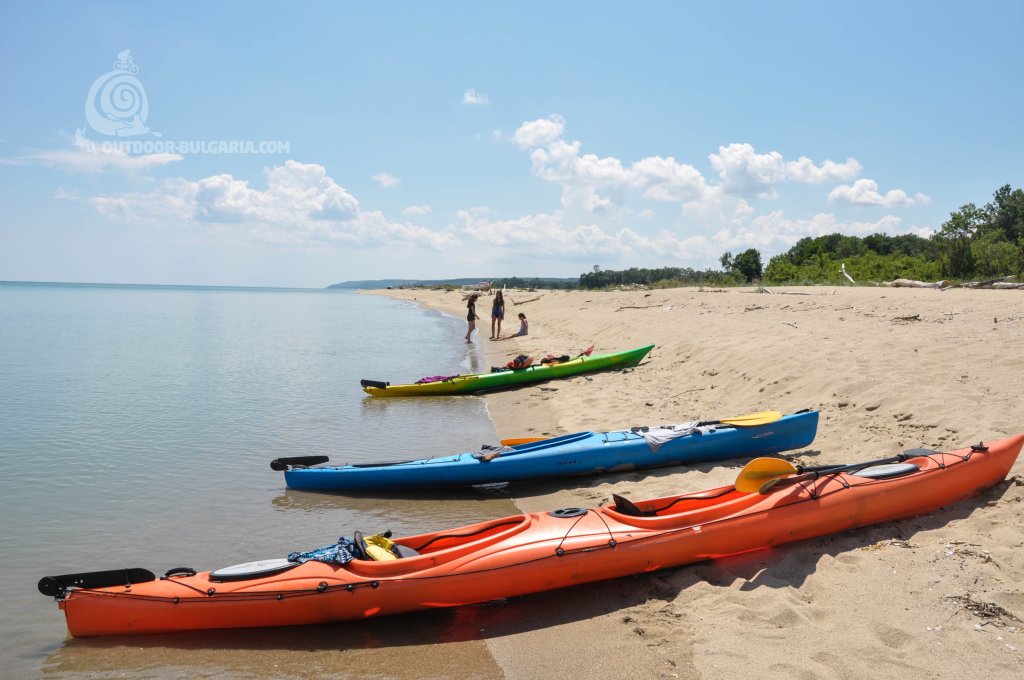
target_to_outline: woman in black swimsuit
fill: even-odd
[[[475,303],[478,297],[478,294],[474,294],[469,297],[467,304],[467,315],[468,329],[465,338],[467,343],[471,342],[471,336],[475,328],[475,324],[478,317],[475,310]]]

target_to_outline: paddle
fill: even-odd
[[[818,478],[822,475],[853,471],[872,466],[902,462],[912,458],[930,455],[937,452],[929,449],[918,448],[905,451],[897,456],[854,464],[817,466],[807,467],[795,466],[781,459],[759,458],[752,461],[740,472],[735,486],[737,490],[752,493],[756,490],[759,494],[766,494],[775,490]]]
[[[819,466],[813,467],[795,466],[782,458],[760,457],[752,460],[741,470],[735,483],[735,488],[739,491],[746,493],[759,492],[767,481],[808,472],[822,471],[832,468],[841,467],[841,465]]]
[[[783,414],[778,411],[767,411],[718,420],[702,421],[697,424],[700,426],[724,424],[739,427],[756,427],[774,422],[780,419]],[[540,441],[547,439],[544,437],[524,437],[518,438],[502,439],[500,443],[504,446],[512,446]]]
[[[779,489],[794,485],[804,481],[814,480],[823,474],[834,474],[856,470],[875,465],[880,465],[905,461],[908,457],[904,453],[897,456],[861,463],[842,466],[831,466],[821,470],[812,470],[790,477],[780,477],[764,482],[758,492],[763,495]]]
[[[777,421],[784,415],[778,411],[766,411],[740,416],[718,420],[704,421],[697,424],[702,425],[708,425],[723,424],[732,425],[738,427],[757,427]]]
[[[499,440],[502,446],[513,446],[537,442],[547,439],[547,437],[522,437],[520,438],[512,438]]]

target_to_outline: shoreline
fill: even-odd
[[[845,463],[884,457],[917,446],[947,450],[1024,431],[1024,298],[1020,291],[829,287],[778,288],[764,295],[751,288],[506,292],[506,324],[524,310],[530,321],[530,335],[509,341],[478,339],[490,364],[501,365],[517,354],[576,354],[593,342],[598,353],[656,344],[650,356],[631,372],[602,372],[483,396],[499,437],[532,436],[730,417],[770,409],[788,412],[810,407],[822,411],[818,437],[808,449],[786,455],[798,463]],[[907,674],[923,677],[1016,677],[1024,671],[1024,519],[1024,488],[1012,481],[973,499],[921,518],[888,523],[718,561],[515,599],[504,605],[524,616],[547,616],[548,624],[510,632],[487,631],[484,639],[507,678],[535,678],[567,673],[612,676],[725,678],[747,675],[754,663],[763,677],[850,677]],[[544,482],[512,489],[514,503],[524,512],[607,503],[613,491],[637,500],[732,483],[744,460]],[[395,289],[363,292],[407,300],[465,319],[460,291]],[[489,296],[481,296],[478,329],[489,335]],[[557,605],[584,609],[581,616],[558,617]],[[1024,461],[1018,460],[1010,475],[1024,478]],[[990,618],[979,614],[985,607],[1002,613]]]

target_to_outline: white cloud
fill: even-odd
[[[410,215],[428,215],[432,213],[432,207],[429,205],[411,205],[402,210],[403,214]]]
[[[284,165],[264,169],[265,189],[255,189],[246,181],[225,173],[193,181],[181,178],[166,181],[157,191],[92,197],[86,200],[100,213],[123,220],[189,227],[213,238],[264,242],[294,246],[320,246],[338,243],[359,246],[408,244],[435,249],[448,248],[455,240],[451,230],[435,231],[411,223],[391,222],[381,212],[360,210],[358,201],[326,173],[324,166],[288,160]]]
[[[713,169],[718,172],[722,187],[726,193],[737,195],[775,198],[774,186],[785,179],[785,162],[779,152],[771,152],[767,154],[757,154],[750,144],[731,144],[719,148],[719,154],[709,154],[709,160]]]
[[[776,186],[783,182],[792,181],[813,184],[854,178],[861,170],[860,163],[851,158],[842,163],[827,160],[817,165],[806,156],[789,162],[777,151],[759,155],[750,144],[732,144],[720,147],[718,153],[709,155],[710,166],[718,173],[718,183],[712,185],[696,167],[670,157],[650,156],[627,165],[617,158],[582,153],[582,142],[564,140],[565,120],[558,116],[524,122],[513,137],[519,146],[529,150],[534,174],[544,179],[562,185],[562,207],[609,213],[621,202],[614,199],[628,190],[639,191],[644,199],[679,203],[691,207],[719,202],[726,196],[739,200],[777,197]]]
[[[675,202],[701,199],[708,195],[709,187],[701,173],[691,165],[678,163],[673,157],[660,157],[655,156],[642,159],[631,166],[630,181],[633,185],[644,190],[644,196],[654,200]]]
[[[553,115],[548,118],[525,122],[517,129],[513,136],[513,140],[522,148],[532,148],[551,143],[563,133],[565,121],[560,115]]]
[[[851,179],[861,172],[861,165],[852,157],[841,164],[828,160],[818,166],[805,156],[788,163],[778,151],[758,155],[751,144],[734,143],[719,148],[719,153],[708,155],[711,166],[718,173],[722,190],[731,195],[747,198],[777,198],[775,186],[787,180],[813,184]]]
[[[265,169],[266,190],[250,189],[248,182],[225,174],[204,178],[195,183],[194,199],[197,219],[228,222],[237,221],[285,222],[290,219],[311,220],[351,218],[358,213],[358,201],[328,176],[324,167],[316,164],[304,164],[290,159],[282,166]]]
[[[931,203],[930,197],[920,193],[916,194],[912,197],[902,190],[898,189],[889,190],[884,195],[879,193],[877,183],[869,179],[859,179],[852,185],[841,185],[832,190],[828,196],[828,200],[834,202],[846,205],[875,205],[889,208]]]
[[[69,172],[96,173],[112,170],[129,173],[140,172],[182,160],[183,156],[172,153],[158,153],[131,155],[113,146],[106,146],[87,139],[79,129],[75,136],[73,148],[36,152],[9,159],[0,159],[0,163],[11,165],[35,165],[50,167]]]
[[[381,172],[371,177],[381,186],[385,188],[390,188],[398,185],[401,180],[390,173],[386,172]]]
[[[514,135],[522,147],[527,142],[534,145],[530,154],[534,174],[546,180],[562,185],[562,204],[564,208],[581,208],[586,211],[608,210],[620,201],[612,201],[609,196],[622,193],[629,189],[642,191],[645,198],[663,201],[679,201],[699,199],[707,194],[708,187],[699,171],[689,165],[679,163],[672,158],[652,157],[645,158],[626,168],[618,158],[581,153],[580,141],[567,142],[560,138],[563,121],[553,125],[549,118],[523,124]]]
[[[818,213],[807,219],[791,219],[786,217],[783,211],[774,211],[767,214],[738,219],[728,226],[717,231],[713,237],[715,243],[723,250],[733,250],[753,248],[771,252],[781,252],[791,247],[802,238],[821,236],[836,233],[863,237],[875,233],[886,233],[892,235],[900,233],[901,218],[889,215],[874,222],[843,222],[832,213]]]
[[[468,88],[463,94],[462,103],[468,105],[485,105],[491,103],[488,95],[478,92],[472,88]]]
[[[809,158],[801,156],[797,161],[787,162],[787,175],[790,180],[811,184],[819,184],[827,182],[848,180],[857,176],[862,169],[861,163],[850,157],[842,164],[829,160],[824,161],[821,165],[817,166]]]
[[[766,257],[791,247],[800,238],[838,232],[861,236],[876,232],[898,233],[903,224],[891,214],[873,222],[844,221],[832,213],[809,211],[810,217],[794,219],[781,210],[758,215],[754,197],[776,197],[784,183],[854,182],[834,189],[829,199],[845,205],[911,206],[929,200],[921,194],[911,197],[897,189],[882,195],[872,180],[853,181],[862,168],[856,160],[815,162],[804,156],[789,161],[778,152],[758,153],[750,144],[728,144],[707,157],[712,171],[707,177],[692,165],[671,156],[648,156],[632,162],[585,152],[580,141],[565,139],[565,120],[556,115],[523,123],[509,138],[529,155],[533,175],[559,188],[561,205],[510,219],[495,219],[483,207],[459,211],[453,223],[438,231],[411,222],[392,222],[380,211],[366,209],[320,165],[289,161],[264,171],[262,184],[223,173],[193,181],[181,178],[164,182],[158,191],[97,196],[86,200],[104,214],[119,218],[182,227],[209,238],[243,240],[312,248],[396,246],[430,249],[452,249],[453,256],[470,252],[495,262],[544,258],[588,259],[595,255],[624,264],[675,264],[698,267],[713,266],[722,252],[757,247]],[[401,212],[408,217],[432,214],[431,205],[407,205]],[[382,187],[396,186],[400,180],[385,171],[373,176]],[[916,227],[904,233],[927,233]]]
[[[708,239],[701,234],[681,240],[666,230],[651,238],[628,228],[609,231],[596,224],[567,225],[564,211],[529,215],[507,220],[490,220],[486,208],[474,208],[457,212],[458,231],[480,243],[508,250],[530,253],[558,253],[566,255],[597,255],[659,257],[688,261],[697,261],[707,258],[712,253]]]

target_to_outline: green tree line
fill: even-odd
[[[595,266],[594,271],[580,275],[579,288],[597,289],[616,286],[644,285],[653,286],[716,285],[738,284],[738,278],[731,273],[712,270],[699,271],[684,267],[665,267],[652,269],[636,267],[621,271],[609,270],[602,270]]]
[[[1012,274],[1024,275],[1024,190],[1005,185],[995,192],[992,201],[980,208],[971,203],[962,206],[929,238],[908,234],[893,236],[874,234],[863,238],[838,234],[803,238],[788,251],[773,257],[762,270],[761,254],[755,249],[749,249],[734,256],[727,251],[720,259],[722,270],[695,271],[689,268],[667,267],[651,269],[639,268],[617,271],[599,269],[579,275],[579,288],[594,288],[638,284],[650,286],[739,284],[752,282],[804,284],[846,282],[839,270],[842,265],[856,281],[878,281],[902,278],[930,281],[941,279],[965,280],[995,278]]]

